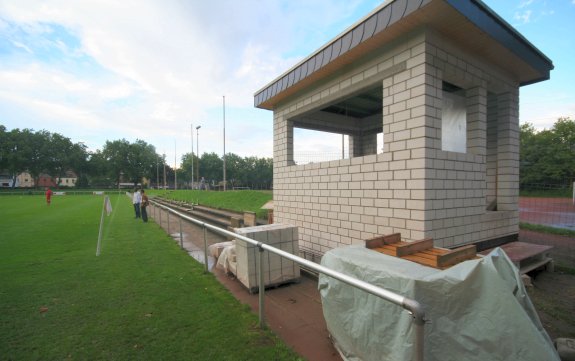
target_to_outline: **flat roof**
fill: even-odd
[[[268,84],[254,94],[254,105],[259,108],[272,110],[276,104],[309,85],[331,74],[400,36],[416,28],[424,25],[434,29],[443,35],[453,40],[463,48],[488,60],[509,73],[521,86],[549,79],[550,71],[554,68],[551,60],[547,57],[503,19],[480,0],[393,0],[384,3],[322,47]]]

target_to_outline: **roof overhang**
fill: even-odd
[[[311,84],[334,73],[403,35],[421,27],[428,27],[449,39],[466,51],[500,68],[521,86],[549,79],[550,72],[553,68],[552,61],[541,52],[504,20],[480,0],[394,0],[383,4],[357,23],[254,94],[254,106],[271,110],[280,102]]]

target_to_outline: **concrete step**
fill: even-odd
[[[241,213],[228,210],[217,209],[199,205],[193,205],[185,202],[166,199],[157,196],[154,200],[162,204],[177,210],[191,217],[210,224],[221,227],[226,229],[231,226],[231,218],[233,217],[243,219],[243,214]]]

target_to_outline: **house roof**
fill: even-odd
[[[504,20],[480,0],[392,0],[383,4],[312,54],[255,93],[254,98],[254,105],[260,108],[272,110],[277,104],[291,95],[311,84],[330,75],[351,63],[400,36],[418,27],[428,26],[458,44],[467,51],[489,61],[504,70],[521,85],[525,85],[549,79],[550,72],[553,68],[552,61],[548,58]]]

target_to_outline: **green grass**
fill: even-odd
[[[542,198],[540,197],[549,198],[573,198],[573,190],[570,188],[565,188],[563,189],[521,189],[519,193],[520,197],[537,197]]]
[[[575,231],[567,229],[553,227],[542,225],[520,222],[519,226],[521,230],[522,229],[534,231],[542,233],[554,234],[571,237],[575,237]]]
[[[172,191],[151,190],[148,192],[153,195],[161,195],[171,199],[195,203],[212,207],[223,209],[227,209],[240,212],[247,211],[256,212],[257,218],[267,218],[267,211],[260,208],[267,202],[273,198],[272,193],[268,191],[263,191],[245,190],[221,192],[217,191],[183,190]]]
[[[47,207],[42,196],[0,197],[0,223],[2,232],[0,242],[0,359],[11,360],[67,359],[84,360],[291,360],[299,358],[274,335],[257,327],[257,318],[246,306],[241,304],[210,274],[204,274],[202,266],[185,253],[154,223],[145,223],[134,219],[130,200],[124,195],[111,197],[114,209],[111,216],[106,217],[101,256],[95,257],[99,222],[102,206],[102,196],[74,196],[54,197],[51,207]]]

